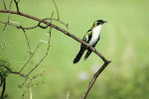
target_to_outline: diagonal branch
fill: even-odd
[[[82,99],[86,99],[89,93],[94,85],[96,81],[99,76],[108,65],[110,62],[110,60],[108,63],[104,63],[93,76],[90,82],[89,83],[88,87]]]
[[[79,38],[69,32],[62,28],[61,28],[58,26],[54,24],[52,24],[46,21],[36,17],[32,16],[31,15],[20,12],[18,13],[17,11],[7,10],[0,10],[0,13],[9,13],[14,14],[25,17],[29,19],[31,19],[45,24],[57,30],[57,31],[61,31],[59,32],[63,33],[73,39],[80,43],[84,44],[85,46],[91,50],[98,56],[106,63],[110,62],[100,53],[94,48],[85,42],[83,41]]]
[[[26,61],[23,65],[22,67],[21,65],[21,70],[20,68],[19,72],[22,72],[24,69],[28,64],[31,60],[35,54],[37,50],[40,46],[40,43],[38,43],[36,47],[32,53],[31,55],[30,53],[30,55]]]
[[[99,76],[103,71],[109,64],[110,62],[112,62],[107,59],[100,53],[94,48],[87,43],[83,41],[79,38],[69,32],[62,28],[56,25],[51,23],[46,20],[45,20],[32,16],[31,15],[16,11],[8,10],[0,10],[0,13],[5,13],[16,14],[16,15],[25,17],[32,20],[37,21],[40,23],[42,23],[50,27],[55,29],[60,32],[68,36],[78,42],[84,45],[89,49],[95,53],[96,55],[102,59],[104,63],[101,67],[94,75],[90,82],[86,92],[85,93],[82,99],[86,99],[89,93],[94,85],[96,81]],[[38,63],[35,67],[37,66],[38,68]],[[45,54],[45,56],[43,58],[47,56]],[[40,62],[39,63],[40,65]]]
[[[26,44],[28,49],[29,54],[32,54],[30,42],[27,34],[26,35],[26,31],[23,29],[22,29],[25,39]]]
[[[2,81],[3,79],[2,84],[2,90],[0,98],[3,99],[4,99],[4,96],[6,88],[6,77],[2,77]]]
[[[8,72],[8,73],[18,75],[24,78],[25,78],[27,77],[23,74],[19,72],[14,71],[10,68],[4,65],[0,64],[1,67],[5,68]]]

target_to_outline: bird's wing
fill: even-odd
[[[89,29],[85,35],[84,34],[83,41],[84,41],[88,43],[89,43],[90,40],[92,36],[92,29]]]

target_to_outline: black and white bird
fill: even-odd
[[[107,21],[101,20],[96,20],[93,24],[91,28],[92,29],[89,29],[85,35],[83,37],[83,41],[84,41],[90,45],[90,46],[95,47],[97,43],[100,39],[100,35],[102,27],[104,23],[107,23]],[[74,64],[78,62],[79,62],[79,61],[86,50],[87,50],[86,55],[85,53],[84,59],[87,59],[90,55],[92,52],[91,50],[86,48],[83,44],[81,44],[80,49],[80,50],[76,56],[73,61]]]

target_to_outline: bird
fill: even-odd
[[[96,45],[100,40],[101,28],[102,30],[103,24],[107,23],[107,21],[100,19],[95,21],[94,20],[92,27],[87,31],[85,35],[84,35],[82,40],[89,44],[90,46],[95,47]],[[89,57],[92,52],[92,51],[85,46],[86,45],[81,44],[80,49],[78,53],[74,59],[73,62],[73,64],[78,63],[83,55],[85,51],[87,51],[84,57],[85,60]]]

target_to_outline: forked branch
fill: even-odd
[[[49,21],[45,20],[32,16],[31,15],[16,11],[8,10],[0,10],[0,13],[6,13],[15,14],[19,16],[26,17],[26,18],[31,19],[38,22],[42,23],[48,26],[49,27],[53,28],[62,33],[68,36],[74,40],[75,40],[80,43],[84,45],[89,49],[91,50],[98,56],[102,59],[104,63],[101,67],[94,75],[91,81],[90,82],[86,92],[85,93],[83,98],[81,99],[86,99],[90,91],[94,85],[96,81],[96,80],[103,71],[108,65],[111,61],[110,61],[107,59],[100,53],[94,48],[82,40],[71,33],[60,27],[56,25],[51,23],[52,22],[47,22]]]

